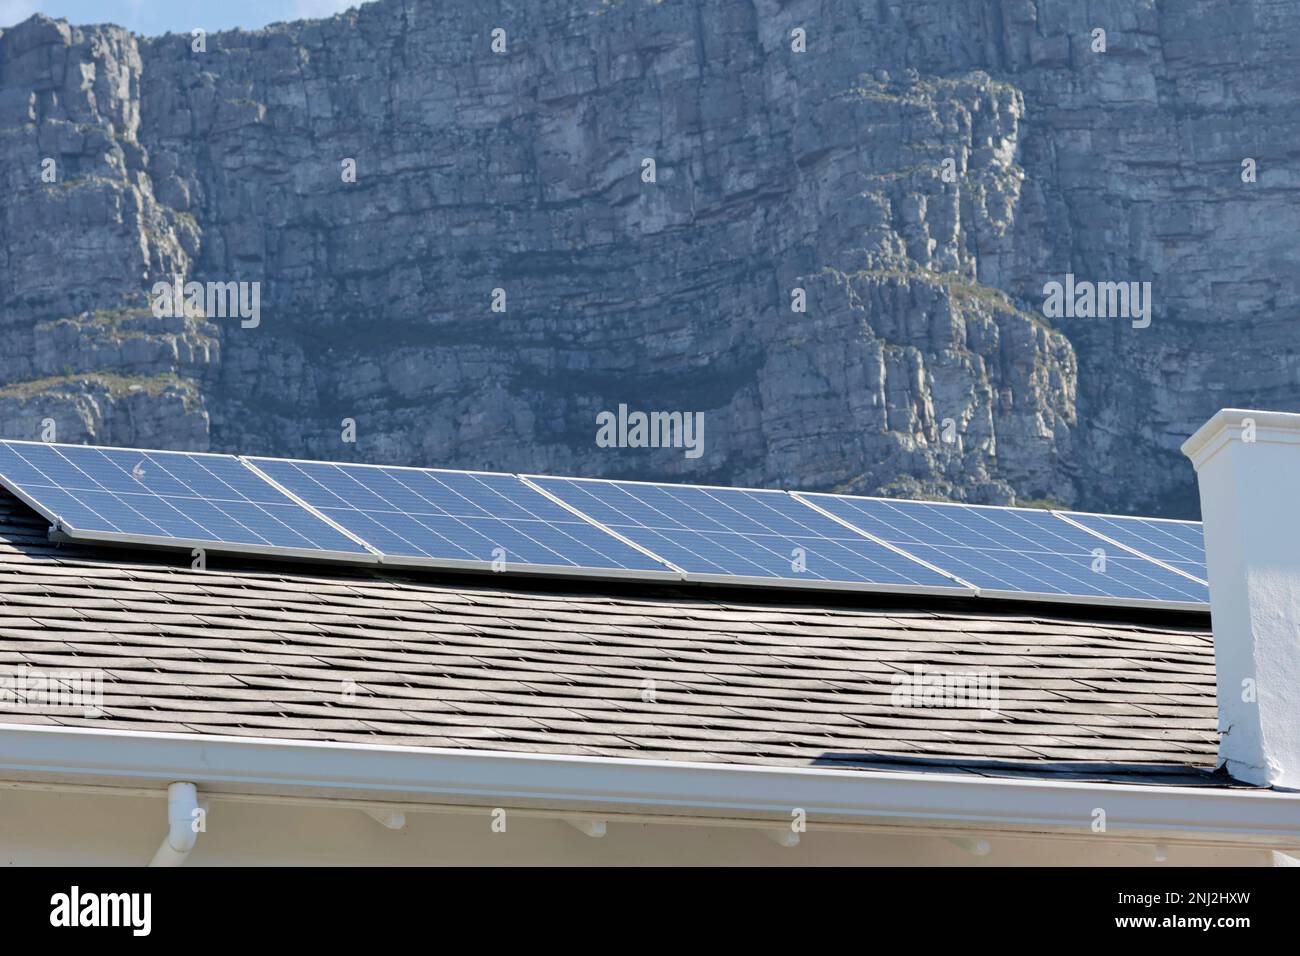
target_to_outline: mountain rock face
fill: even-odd
[[[1097,510],[1193,515],[1196,484],[1177,445],[1217,407],[1243,404],[1290,410],[1300,405],[1299,267],[1300,7],[1274,0],[1092,0],[757,0],[753,3],[381,0],[337,17],[246,32],[141,39],[112,26],[76,27],[38,16],[0,34],[0,434],[72,441],[440,466],[946,497],[981,502],[1049,501]],[[1067,276],[1090,282],[1151,282],[1151,320],[1043,317],[1043,285]],[[597,415],[625,411],[703,412],[704,450],[600,447]],[[258,283],[256,317],[157,308],[156,282]]]

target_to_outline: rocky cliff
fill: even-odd
[[[1217,406],[1245,403],[1289,410],[1300,406],[1297,263],[1300,6],[1267,0],[1092,0],[756,0],[752,2],[380,1],[332,19],[203,36],[135,37],[113,26],[77,27],[38,16],[0,34],[0,324],[0,434],[32,438],[53,422],[60,440],[463,467],[940,496],[986,502],[1045,500],[1099,510],[1193,513],[1195,479],[1176,447]],[[618,409],[704,412],[705,454],[690,458],[679,448],[602,448],[596,443],[596,415]],[[1118,318],[1043,318],[1042,286],[1069,274],[1094,282],[1151,282],[1150,326]],[[198,283],[258,283],[257,324],[215,314],[155,315],[154,284],[177,276]]]

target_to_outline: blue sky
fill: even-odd
[[[326,17],[360,4],[361,0],[0,0],[0,28],[11,26],[38,11],[56,18],[63,18],[75,24],[115,23],[141,35],[158,35],[168,32],[187,33],[197,25],[211,31],[240,27],[254,29],[276,21]]]

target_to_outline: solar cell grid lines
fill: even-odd
[[[801,493],[802,497],[865,532],[890,543],[974,584],[986,596],[1043,596],[1090,600],[1118,599],[1128,602],[1198,606],[1209,601],[1206,586],[1145,558],[1115,546],[1045,510]]]
[[[878,590],[899,589],[971,594],[970,588],[912,558],[840,524],[781,491],[530,476],[528,480],[612,530],[683,569],[691,580],[821,585],[870,586]]]
[[[261,458],[248,458],[249,463],[293,495],[384,553],[386,563],[436,564],[441,566],[522,571],[548,569],[576,573],[615,573],[620,575],[680,578],[678,572],[548,498],[515,475]]]
[[[0,473],[6,485],[73,538],[219,547],[228,546],[255,553],[262,549],[314,556],[341,555],[353,560],[377,560],[368,549],[258,478],[231,455],[120,449],[32,442],[0,441]]]
[[[1207,573],[1203,531],[1200,522],[1166,519],[1067,512],[1060,512],[1059,516],[1142,554],[1175,568],[1203,582],[1207,579]]]

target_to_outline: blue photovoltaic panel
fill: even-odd
[[[1209,602],[1207,588],[1152,562],[1118,549],[1046,511],[814,494],[805,497],[849,523],[971,583],[981,590],[1181,603]],[[1104,552],[1105,570],[1092,570],[1097,548]]]
[[[1204,542],[1200,523],[1145,518],[712,487],[510,475],[107,448],[0,440],[0,482],[59,526],[69,537],[410,564],[514,570],[621,576],[679,576],[704,581],[966,593],[972,585],[987,595],[1183,605],[1208,604]]]
[[[784,492],[663,484],[533,477],[532,481],[573,507],[693,575],[723,576],[791,581],[820,581],[915,587],[921,586],[969,591],[948,578],[833,521]],[[804,570],[795,570],[796,548],[802,549]]]
[[[1208,579],[1202,526],[1200,522],[1077,513],[1064,513],[1072,520],[1119,543],[1189,574],[1203,581]]]
[[[500,556],[507,567],[525,565],[570,569],[673,573],[666,566],[550,500],[512,475],[257,458],[248,460],[283,487],[389,557],[421,559],[436,562],[492,562]]]
[[[232,456],[134,450],[0,440],[0,472],[5,484],[74,537],[113,535],[142,540],[167,539],[210,546],[231,545],[368,555],[366,549],[261,479]]]

